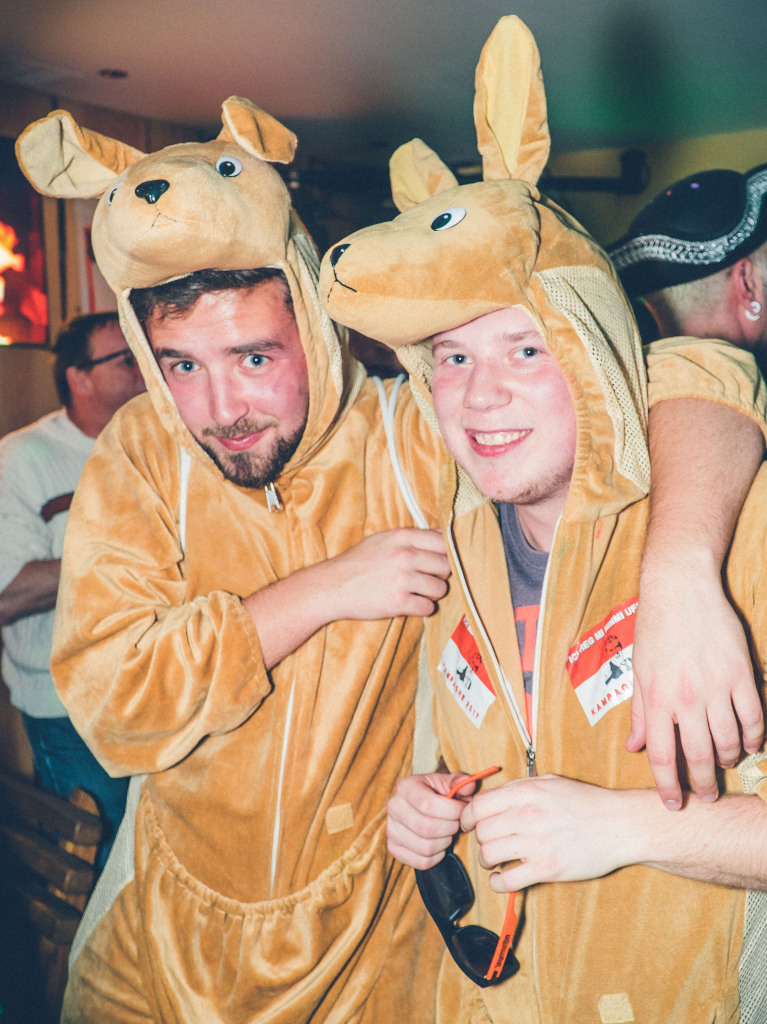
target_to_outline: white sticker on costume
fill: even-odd
[[[634,626],[638,600],[635,596],[612,609],[604,619],[580,637],[569,651],[567,668],[576,695],[592,727],[612,708],[630,699],[633,693],[633,669],[632,665]]]
[[[438,668],[455,700],[470,722],[479,729],[489,708],[496,698],[491,682],[486,670],[479,650],[465,615],[454,631],[443,652]]]

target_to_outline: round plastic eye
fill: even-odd
[[[439,214],[432,222],[430,226],[432,230],[436,231],[445,230],[454,226],[461,222],[466,217],[466,210],[461,207],[451,207]]]
[[[120,185],[115,185],[109,193],[107,200],[108,205],[111,205],[114,199],[116,192]]]
[[[232,156],[220,157],[216,164],[216,169],[221,176],[226,177],[234,177],[240,174],[242,170],[242,164],[238,159]]]

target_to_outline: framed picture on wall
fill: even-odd
[[[100,272],[94,258],[91,242],[92,223],[98,199],[80,199],[67,201],[68,235],[74,260],[68,263],[70,273],[74,275],[76,284],[74,300],[78,312],[83,314],[117,309],[116,298]]]
[[[48,341],[48,306],[45,281],[42,212],[42,200],[22,175],[15,158],[13,139],[0,137],[0,344],[6,345],[20,343],[45,345]]]

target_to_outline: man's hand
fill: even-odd
[[[632,732],[627,749],[637,751],[645,744],[661,798],[670,810],[682,807],[682,791],[677,777],[675,725],[689,769],[690,782],[702,799],[715,800],[718,794],[714,764],[731,765],[737,760],[742,742],[748,752],[759,748],[763,731],[762,713],[743,630],[721,590],[721,570],[739,511],[761,461],[764,445],[760,426],[726,404],[683,397],[656,402],[650,410],[650,445],[653,479],[650,522],[643,556],[633,656],[635,689],[632,705]]]
[[[755,686],[752,664],[742,626],[723,593],[718,571],[712,568],[695,572],[672,567],[660,578],[643,577],[634,638],[634,692],[632,700],[632,727],[627,749],[636,752],[646,743],[648,757],[661,798],[669,809],[676,810],[682,806],[682,794],[677,774],[676,726],[687,763],[691,785],[703,801],[718,798],[715,757],[723,768],[734,766],[742,748],[751,753],[759,749],[763,735],[762,707]]]
[[[374,620],[405,616],[428,616],[434,611],[436,603],[447,591],[449,564],[441,531],[402,528],[371,535],[340,555],[300,570],[244,598],[242,602],[258,632],[265,668],[269,670],[297,649],[322,627],[337,620]]]
[[[474,791],[477,783],[471,782],[452,799],[445,795],[462,778],[462,773],[454,774],[433,773],[408,777],[399,781],[395,793],[387,803],[388,820],[387,827],[388,848],[391,855],[403,863],[421,870],[426,870],[440,862],[459,828],[459,820],[464,807],[464,798]]]
[[[728,795],[714,803],[704,803],[692,794],[679,814],[668,815],[653,790],[612,790],[551,775],[514,781],[493,790],[484,790],[467,803],[460,820],[463,831],[474,830],[480,847],[479,863],[489,870],[502,868],[490,876],[490,887],[498,892],[513,892],[532,884],[593,879],[629,865],[646,865],[703,882],[748,889],[767,889],[767,806],[758,796]]]
[[[492,870],[503,864],[514,862],[490,877],[490,886],[497,892],[514,892],[533,884],[544,882],[573,881],[600,877],[630,862],[625,851],[631,827],[626,794],[551,775],[537,778],[516,780],[492,790],[485,789],[465,805],[461,818],[462,831],[475,831],[480,848],[479,860],[482,867]]]
[[[335,592],[332,596],[335,609],[334,619],[374,620],[402,615],[428,616],[435,610],[436,602],[446,594],[450,568],[441,531],[404,528],[372,535],[327,563],[330,578],[335,580]]]

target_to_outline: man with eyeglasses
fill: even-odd
[[[63,407],[0,440],[0,618],[3,644],[2,675],[10,691],[12,703],[21,711],[33,753],[36,775],[42,787],[67,799],[75,786],[82,786],[97,799],[105,819],[105,840],[99,855],[103,864],[124,808],[128,780],[111,778],[100,766],[71,723],[53,685],[49,663],[64,530],[74,489],[97,436],[120,406],[146,388],[121,331],[116,313],[107,312],[75,317],[61,331],[54,346],[54,380]]]

